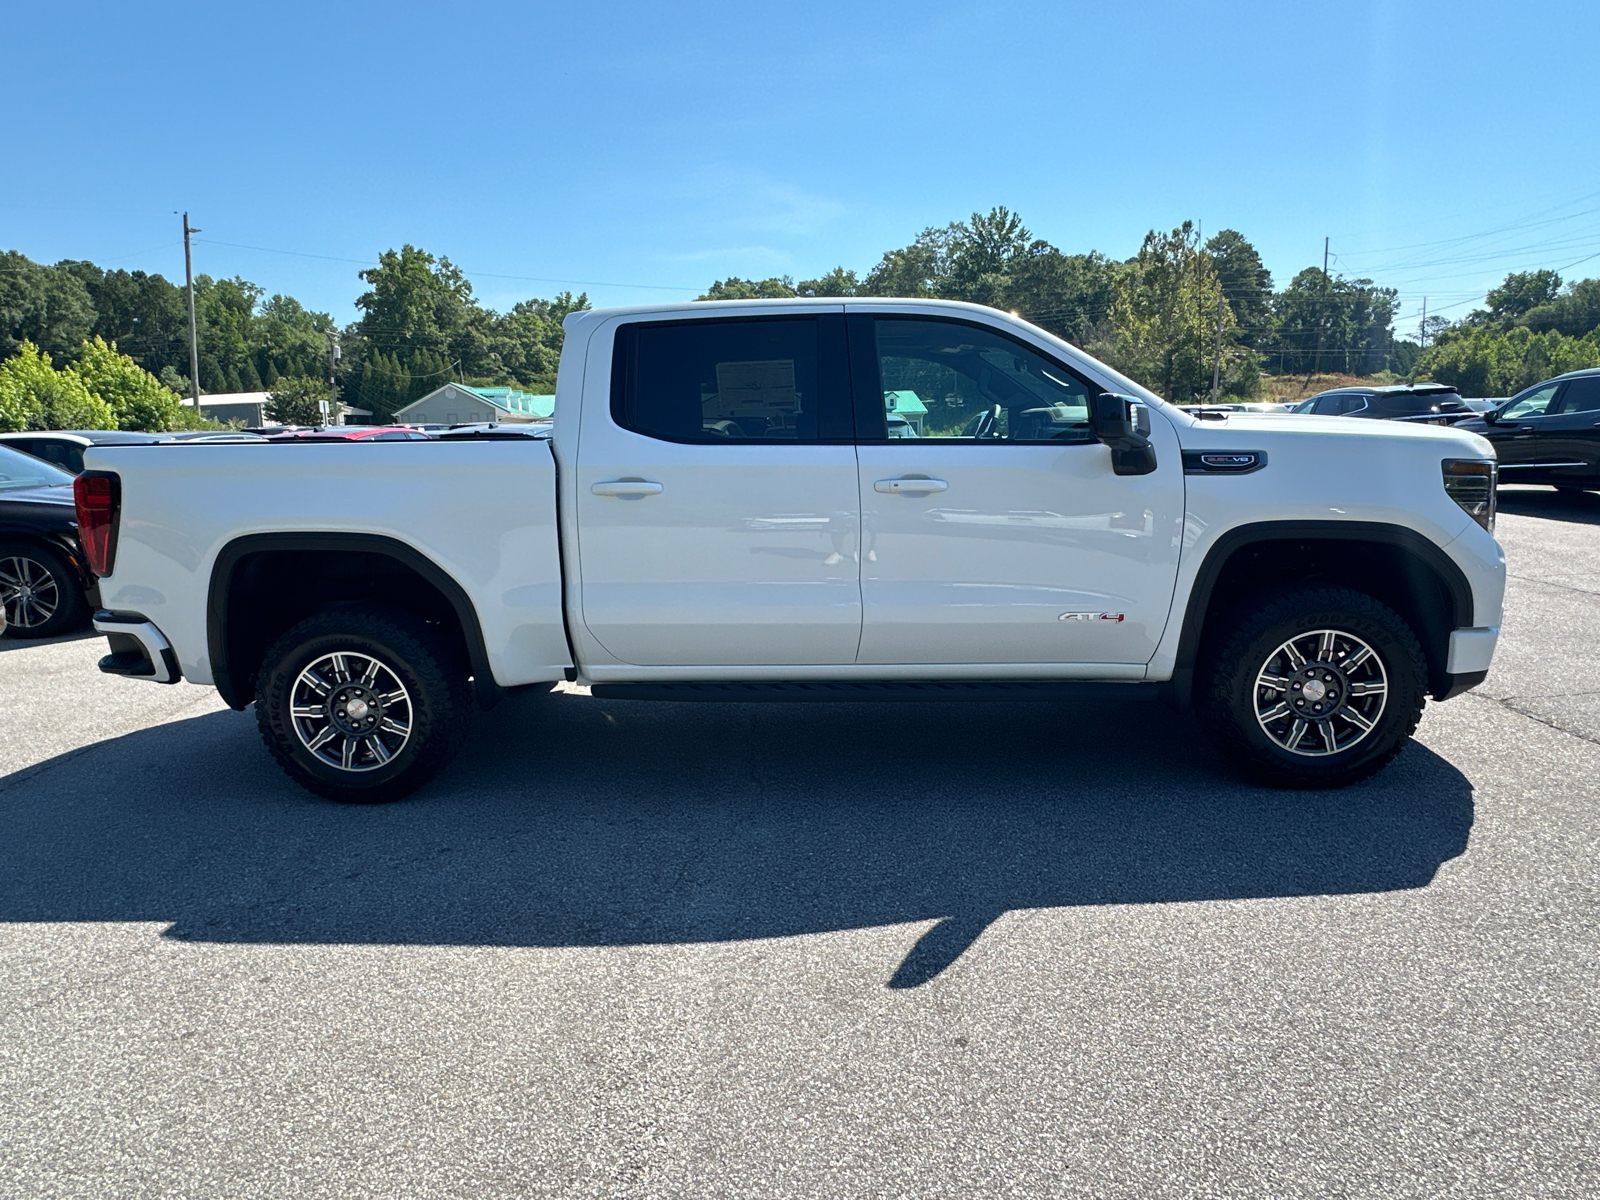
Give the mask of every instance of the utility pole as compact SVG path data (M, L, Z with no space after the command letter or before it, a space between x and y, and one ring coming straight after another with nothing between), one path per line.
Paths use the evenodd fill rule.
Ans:
M328 333L329 352L328 363L328 380L329 392L327 418L327 424L342 424L339 414L335 373L336 364L341 356L337 340L337 329L330 329Z
M1420 329L1420 335L1421 349L1426 351L1427 327L1427 299L1425 296L1422 303L1422 313Z
M191 398L195 408L199 409L198 348L190 238L192 234L202 231L189 226L187 211L182 214L188 307L191 373Z
M1328 271L1330 238L1325 236L1324 259L1324 297L1318 323L1318 338L1314 361L1313 375L1320 372L1320 358L1324 337L1324 330L1327 320L1327 303L1330 290L1330 281Z
M1219 289L1217 308L1215 350L1214 354L1213 375L1211 390L1211 403L1218 403L1220 380L1220 361L1222 344L1223 322L1223 295Z

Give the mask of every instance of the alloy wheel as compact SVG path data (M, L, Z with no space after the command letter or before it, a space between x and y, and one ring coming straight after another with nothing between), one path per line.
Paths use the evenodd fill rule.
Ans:
M16 556L0 559L0 604L4 609L7 622L17 628L28 629L43 626L56 612L62 600L56 579L43 563L27 557Z
M1266 660L1257 675L1254 689L1256 718L1265 735L1280 748L1298 756L1317 757L1341 753L1364 741L1376 727L1387 703L1388 679L1381 656L1364 640L1343 630L1321 629L1299 634L1280 645Z
M349 772L372 771L385 765L403 750L410 738L413 717L411 696L395 672L375 658L352 651L323 655L304 668L296 678L290 699L292 724L303 747L325 765Z

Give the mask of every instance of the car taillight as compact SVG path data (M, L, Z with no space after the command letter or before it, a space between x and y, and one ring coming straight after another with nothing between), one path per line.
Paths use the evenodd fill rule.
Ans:
M1495 460L1446 460L1442 462L1443 482L1447 494L1478 523L1488 531L1493 532L1496 508L1497 465Z
M111 575L116 549L116 536L120 504L120 479L114 473L86 472L79 475L73 484L80 542L90 569L96 576L103 577Z

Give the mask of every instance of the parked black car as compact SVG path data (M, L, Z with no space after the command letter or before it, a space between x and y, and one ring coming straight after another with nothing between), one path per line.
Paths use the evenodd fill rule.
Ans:
M1544 484L1571 493L1600 488L1600 367L1568 373L1539 383L1516 394L1497 409L1460 423L1459 427L1482 435L1494 443L1499 461L1500 483Z
M1473 416L1475 411L1452 386L1432 383L1340 388L1322 392L1299 404L1293 411L1318 415L1338 415L1433 424L1454 424Z
M82 624L98 602L95 582L87 569L78 541L72 474L41 460L0 445L0 611L4 612L7 636L38 639L67 632Z

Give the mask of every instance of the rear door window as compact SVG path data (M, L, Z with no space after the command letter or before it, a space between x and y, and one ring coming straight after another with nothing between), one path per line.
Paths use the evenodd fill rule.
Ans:
M1559 412L1566 413L1591 412L1600 410L1600 376L1592 376L1568 380L1561 394L1559 405Z
M615 422L625 429L666 441L717 444L734 442L801 443L847 439L849 432L849 395L840 316L837 330L823 328L825 317L782 317L649 323L624 326L617 334L611 408Z

